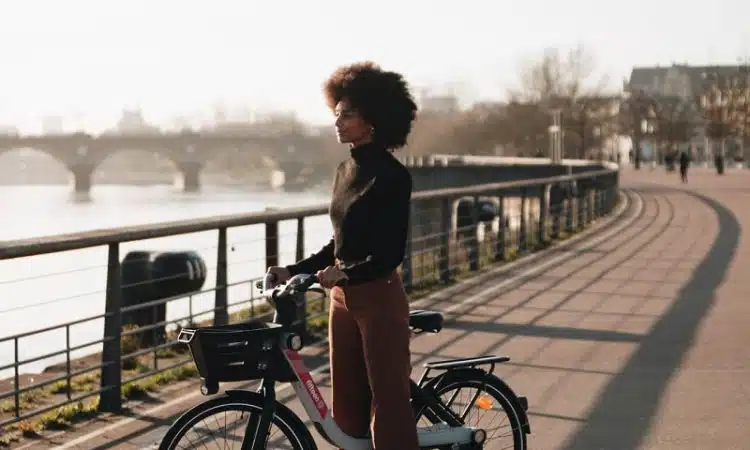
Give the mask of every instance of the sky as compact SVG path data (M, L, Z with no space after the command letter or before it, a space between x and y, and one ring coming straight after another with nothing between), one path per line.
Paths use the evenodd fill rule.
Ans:
M431 87L442 93L453 91L465 102L500 99L517 81L521 61L537 56L548 46L565 50L582 43L597 59L597 77L604 74L618 86L634 65L668 65L674 62L697 64L736 64L739 58L750 58L750 0L715 0L709 3L672 0L632 0L614 3L591 0L369 0L1 0L0 7L0 125L15 125L25 132L38 131L43 116L62 115L67 129L103 130L114 125L124 107L140 107L149 121L168 126L177 116L211 116L213 107L294 111L301 119L322 125L331 119L323 103L320 88L323 79L338 66L362 59L373 59L386 69L401 71L415 88Z

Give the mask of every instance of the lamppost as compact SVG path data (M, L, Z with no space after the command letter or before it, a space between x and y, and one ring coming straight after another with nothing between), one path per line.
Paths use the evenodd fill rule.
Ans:
M553 109L550 110L552 117L552 122L548 129L550 137L550 156L552 164L561 164L563 157L561 115L561 109Z

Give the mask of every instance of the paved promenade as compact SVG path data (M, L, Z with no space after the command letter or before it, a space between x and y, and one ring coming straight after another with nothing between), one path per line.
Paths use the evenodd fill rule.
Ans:
M750 449L750 297L750 241L742 225L750 225L750 171L731 171L722 178L704 168L692 171L689 185L680 184L678 174L666 174L661 170L636 172L626 168L621 176L625 205L619 216L602 222L580 238L460 284L423 301L419 306L448 312L449 321L440 335L424 335L413 340L414 364L430 359L496 353L510 356L513 360L496 370L517 392L529 398L531 427L529 449L550 450L710 449L731 450ZM138 410L151 412L130 418L110 417L68 433L53 436L48 443L35 443L33 448L120 449L147 448L157 441L172 416L203 399L194 387L179 385L164 403L141 406ZM324 369L316 377L324 387L328 381ZM310 365L325 364L325 357L310 358ZM296 410L300 409L291 398L288 403Z

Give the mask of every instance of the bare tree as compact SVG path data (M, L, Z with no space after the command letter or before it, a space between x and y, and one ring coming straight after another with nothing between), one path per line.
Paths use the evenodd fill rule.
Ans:
M555 110L560 110L562 117L563 137L564 149L574 149L575 157L582 158L586 157L586 149L592 147L599 147L612 127L606 124L613 119L609 110L612 100L611 96L601 95L607 83L607 77L602 77L596 83L591 82L595 67L595 59L592 53L582 46L578 46L562 54L559 49L546 49L538 59L524 61L520 74L520 88L509 91L509 95L513 102L536 106L543 115ZM526 139L535 140L541 135L546 135L551 118L541 119L534 120L534 128L527 131ZM519 117L510 119L515 123L519 122Z
M524 102L555 105L561 100L569 99L574 100L582 96L597 95L602 92L607 82L607 77L603 77L593 85L589 85L596 66L594 55L584 47L580 45L563 54L557 48L549 48L544 50L541 57L523 61L520 73L520 88L510 90L508 95L511 99Z
M414 123L412 132L410 136L406 150L409 154L416 155L447 153L464 153L463 145L456 137L456 129L459 119L459 114L453 114L435 113L428 111L420 111Z
M674 155L679 144L689 141L692 137L693 133L693 126L691 114L691 104L678 97L672 96L664 96L657 99L654 105L653 113L655 121L654 135L659 145L660 158Z
M746 66L742 66L734 73L708 73L704 81L704 86L697 99L702 108L706 127L706 134L718 150L717 154L724 156L727 139L732 138L746 143L750 138L750 72ZM739 155L735 148L733 157L739 159Z
M658 127L658 116L659 102L655 97L639 90L628 93L621 105L619 119L620 129L630 135L632 140L634 157L634 165L636 170L640 169L640 165L642 161L642 145L644 140L650 136L654 136Z

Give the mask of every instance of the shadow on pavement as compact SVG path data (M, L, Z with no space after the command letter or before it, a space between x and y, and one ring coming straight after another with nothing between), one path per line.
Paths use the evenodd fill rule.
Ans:
M687 190L679 190L684 194L693 196L714 210L718 218L720 230L708 254L695 270L692 277L681 289L674 304L654 325L622 370L612 378L592 408L586 423L561 447L565 450L577 450L608 449L627 450L639 448L650 430L660 399L692 343L700 323L714 302L715 292L738 248L741 225L731 211L713 199Z

